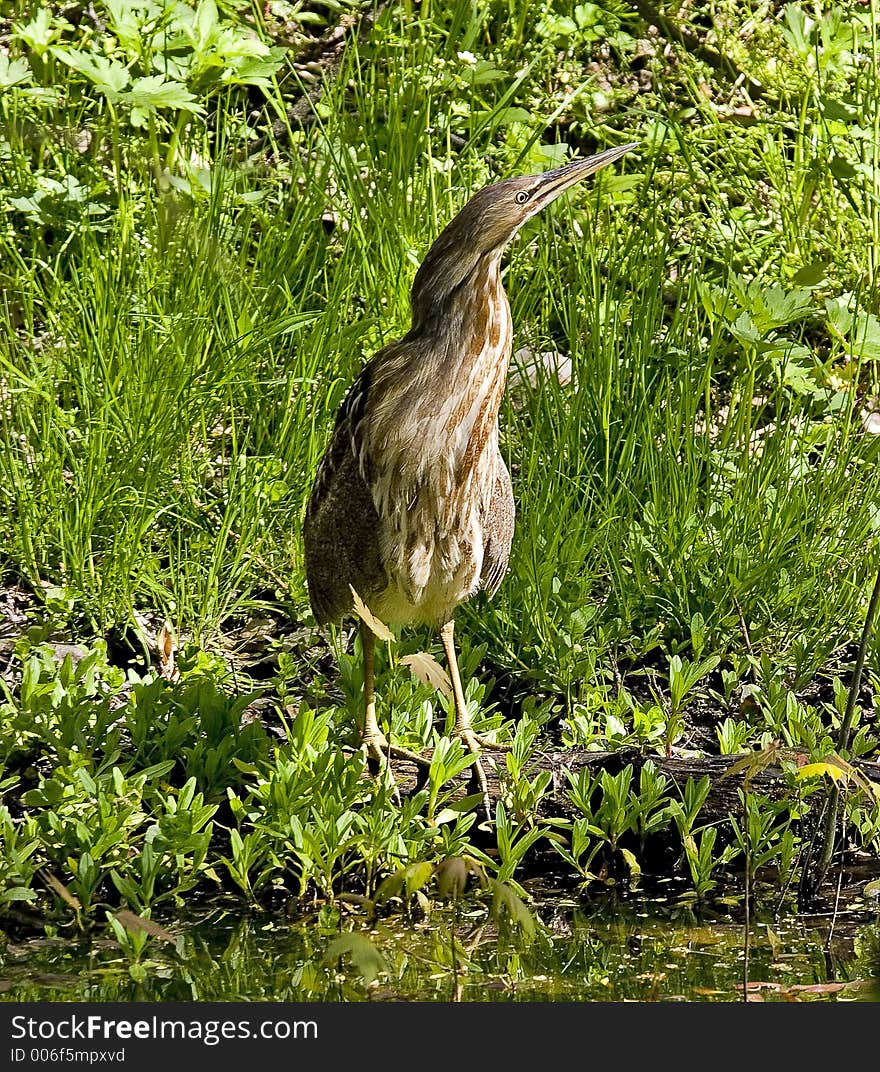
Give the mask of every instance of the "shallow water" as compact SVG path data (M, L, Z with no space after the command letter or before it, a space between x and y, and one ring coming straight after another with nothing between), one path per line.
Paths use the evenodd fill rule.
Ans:
M482 904L461 911L456 919L447 907L416 918L389 917L369 929L335 909L325 908L304 920L288 921L271 914L240 916L217 910L196 921L163 921L174 941L152 938L136 964L110 939L84 941L62 936L8 942L0 950L0 1001L356 1001L361 1000L470 1001L742 1001L745 954L743 923L732 918L654 901L585 905L559 898L534 911L542 922L533 939L495 924ZM751 925L748 961L749 1000L880 1000L874 976L880 921L863 912L857 916L819 917L760 918ZM327 955L335 938L355 928L364 938L334 957Z

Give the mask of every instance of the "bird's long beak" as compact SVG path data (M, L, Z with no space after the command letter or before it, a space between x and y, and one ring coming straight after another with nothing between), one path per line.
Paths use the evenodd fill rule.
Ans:
M539 177L539 184L532 200L532 205L542 208L565 191L583 179L619 159L626 153L637 147L637 143L630 143L609 149L587 158L574 160L558 168L548 171Z

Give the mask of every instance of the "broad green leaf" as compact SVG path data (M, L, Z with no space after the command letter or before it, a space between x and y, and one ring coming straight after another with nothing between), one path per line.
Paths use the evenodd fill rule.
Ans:
M284 64L283 55L265 57L258 55L247 55L230 62L224 71L220 80L223 85L248 85L269 88L271 84L271 79ZM273 54L280 50L272 50Z
M766 330L783 326L803 318L812 312L812 295L810 289L799 287L791 291L785 291L778 287L757 288L753 285L749 289L749 295L752 299L751 312L760 326Z
M488 61L480 60L471 68L466 68L464 72L467 79L474 85L488 84L507 77L507 72L496 67Z
M801 268L794 276L794 282L805 287L810 287L817 286L825 280L830 260L820 259L808 264Z
M132 79L130 73L123 64L100 55L88 53L76 49L54 46L50 49L54 56L93 83L97 89L114 102Z
M434 823L437 825L441 825L445 823L456 821L460 816L460 812L448 807L442 809L434 818Z
M14 887L5 891L0 894L0 902L7 901L31 901L35 900L37 896L35 890L23 887Z
M214 0L199 0L195 15L194 26L196 33L196 48L201 52L212 44L218 30L219 20L217 8Z
M119 43L131 59L137 59L141 57L146 41L144 33L144 16L138 9L139 5L132 4L129 0L104 0L104 6L107 11L111 28Z
M624 848L621 846L620 851L626 865L629 869L629 877L634 880L639 878L642 873L642 869L636 857L636 853Z
M412 893L424 887L434 874L434 865L427 861L417 861L405 867L405 879L407 892Z
M32 74L26 58L11 58L5 53L0 53L0 90L8 89L18 85L29 85L32 81Z
M744 311L730 324L730 331L738 341L746 345L758 345L762 340L763 336L758 330L752 318L748 312Z
M536 924L532 914L517 893L507 884L491 878L489 884L493 894L493 911L497 919L502 910L506 913L510 920L520 931L522 936L528 941L534 940L536 932Z
M850 334L852 348L854 352L864 358L871 360L880 360L880 322L873 314L859 311L855 315Z
M849 302L851 295L845 294L835 298L830 298L825 300L825 310L829 325L841 336L847 336L853 322L853 315L849 309Z
M827 775L835 781L843 779L847 777L846 773L836 765L825 762L812 762L798 768L795 776L797 780L801 780L812 777Z
M852 780L863 790L876 798L880 800L880 785L869 779L857 768L836 754L825 756L824 760L806 764L798 768L796 778L800 779L822 774L826 774L835 781L841 780L845 781Z
M198 114L204 114L204 108L196 100L195 96L182 84L175 81L166 81L162 75L151 75L136 79L124 97L137 108L146 110L167 108L187 111Z
M386 876L377 888L374 899L376 904L380 904L392 897L400 895L405 879L406 868L403 867L398 869L390 875Z

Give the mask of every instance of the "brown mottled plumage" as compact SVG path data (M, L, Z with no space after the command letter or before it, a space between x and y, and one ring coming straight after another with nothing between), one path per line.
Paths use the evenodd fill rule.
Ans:
M437 238L417 272L411 293L412 325L407 335L376 353L356 379L339 409L331 440L319 465L305 517L304 534L307 580L313 612L320 623L338 620L353 611L352 587L377 618L394 625L425 622L439 627L450 669L456 710L456 732L476 755L481 747L498 747L473 731L466 708L455 656L452 621L455 608L481 587L493 596L506 572L514 526L514 504L510 477L498 448L498 413L508 371L512 338L511 316L499 269L503 249L525 222L572 185L620 157L634 146L625 145L541 174L508 179L479 190ZM377 761L390 749L376 722L373 694L373 632L361 622L365 669L364 751ZM485 776L477 757L473 770L487 801Z

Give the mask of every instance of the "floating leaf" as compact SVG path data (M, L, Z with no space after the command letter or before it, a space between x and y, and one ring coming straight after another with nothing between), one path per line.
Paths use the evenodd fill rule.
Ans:
M387 968L383 957L373 942L365 935L359 932L351 931L337 936L329 945L323 959L323 964L329 966L346 954L350 955L352 963L368 986L376 979L380 972L386 972Z

